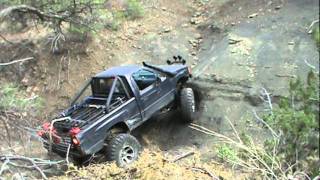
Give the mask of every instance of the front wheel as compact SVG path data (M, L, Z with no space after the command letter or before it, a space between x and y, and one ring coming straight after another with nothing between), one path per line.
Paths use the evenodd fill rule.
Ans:
M123 167L130 164L136 160L137 160L141 150L141 146L138 140L133 136L129 134L125 134L121 133L122 134L118 134L114 137L113 137L108 145L107 150L107 156L109 160L114 161L115 161L118 166Z
M192 89L193 88L182 88L180 92L180 106L182 114L184 121L188 122L189 123L194 121L195 120L196 106L195 102L194 93Z

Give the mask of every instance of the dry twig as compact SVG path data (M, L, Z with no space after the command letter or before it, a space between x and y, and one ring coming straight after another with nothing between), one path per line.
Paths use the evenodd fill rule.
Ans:
M200 171L202 173L206 174L210 176L212 180L219 180L219 177L218 177L206 169L205 168L195 167L190 168L195 171Z
M194 153L195 152L191 151L189 152L188 152L177 157L173 160L170 162L176 162L180 160L189 156L194 155Z

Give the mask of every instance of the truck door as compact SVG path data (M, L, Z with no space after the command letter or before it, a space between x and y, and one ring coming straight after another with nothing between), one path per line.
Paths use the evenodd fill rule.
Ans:
M149 70L145 69L142 69L132 74L132 76L139 89L140 98L141 104L141 110L143 115L143 119L145 120L151 117L160 107L158 107L159 105L159 101L161 92L161 88L157 82L161 81L157 74Z

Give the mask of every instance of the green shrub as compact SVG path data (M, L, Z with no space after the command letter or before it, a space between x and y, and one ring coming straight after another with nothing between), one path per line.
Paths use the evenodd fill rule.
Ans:
M274 109L272 114L265 117L266 122L275 130L281 133L279 144L279 148L276 155L281 158L283 162L290 164L301 162L295 167L298 168L304 169L308 168L309 174L314 175L319 169L312 164L318 163L309 159L314 159L315 155L319 155L319 77L312 72L309 72L306 83L302 82L300 79L290 82L290 96L280 99L279 107ZM275 142L268 141L265 146L271 150Z
M43 102L42 98L38 97L32 98L28 98L23 91L19 90L19 88L13 84L5 84L0 86L0 111L2 111L11 110L20 112L25 111L31 110L33 109L37 111L43 107Z
M110 28L110 29L115 31L119 29L122 23L125 19L125 16L123 12L121 11L116 11L112 13L113 17L111 23L109 23L107 27Z
M238 159L236 150L232 147L225 144L222 145L217 148L217 156L221 159L225 161L229 161L234 162L238 160L236 159Z
M136 0L128 0L127 3L127 7L124 13L125 17L129 19L135 19L143 17L144 13L144 10L140 1Z

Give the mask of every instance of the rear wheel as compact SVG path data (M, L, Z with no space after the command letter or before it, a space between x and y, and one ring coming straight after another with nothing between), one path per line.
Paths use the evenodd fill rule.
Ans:
M192 89L193 88L182 88L180 92L180 105L182 114L184 121L188 122L189 123L194 121L195 119L196 107L195 102L194 93Z
M107 154L108 160L115 161L118 166L122 167L130 164L136 160L137 160L141 150L141 146L138 140L133 136L129 134L125 134L121 133L123 134L118 134L113 137L107 147Z

